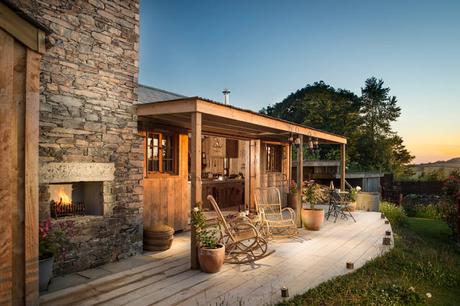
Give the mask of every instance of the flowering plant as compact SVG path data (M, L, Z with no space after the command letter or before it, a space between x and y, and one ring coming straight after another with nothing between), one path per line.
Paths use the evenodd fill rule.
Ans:
M74 234L74 221L69 220L62 222L57 222L53 224L49 218L39 224L39 258L40 260L49 258L55 256L59 259L65 258L66 252L66 246L69 242L69 237Z
M191 216L191 224L195 227L196 237L198 242L201 247L209 248L213 249L218 248L218 242L217 233L216 229L206 228L206 219L202 210L197 206L193 208Z
M458 218L458 207L457 202L460 197L460 172L456 171L452 171L449 176L443 183L443 195L441 200L439 204L439 210L441 214L441 218L447 223L452 233L453 237L458 237L458 224L457 226Z
M293 180L290 181L289 192L292 194L296 194L297 192L297 183Z
M350 195L349 193L350 199L352 202L356 201L357 194L361 191L361 187L360 186L356 186L356 187L350 189Z
M315 205L317 204L317 198L316 191L318 187L314 180L309 180L311 181L307 181L303 182L302 194L303 192L302 199L303 201L309 204L311 209L315 209Z

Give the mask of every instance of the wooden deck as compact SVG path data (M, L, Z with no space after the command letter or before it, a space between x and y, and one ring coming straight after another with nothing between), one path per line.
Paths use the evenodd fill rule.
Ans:
M392 247L381 245L386 230L392 230L380 217L380 213L370 212L354 212L357 223L350 220L327 221L321 231L315 232L302 230L299 239L271 241L270 248L276 250L275 253L251 265L234 265L226 264L218 274L208 274L190 269L190 238L186 232L177 236L170 250L159 253L149 253L152 261L143 265L97 279L81 285L65 289L41 296L40 305L197 305L267 305L281 301L280 288L284 286L288 288L291 297L334 277L352 271L346 269L346 262L353 262L356 270L367 261L381 255Z

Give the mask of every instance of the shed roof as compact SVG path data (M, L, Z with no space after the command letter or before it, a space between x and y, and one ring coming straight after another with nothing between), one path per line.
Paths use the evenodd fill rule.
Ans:
M165 90L141 84L139 84L138 87L138 103L142 104L144 103L148 103L164 101L173 100L183 98L187 97L186 96Z
M299 124L261 114L256 112L235 107L199 97L187 97L171 100L137 104L137 113L141 120L146 120L160 128L163 127L175 127L191 131L191 113L198 112L203 113L203 120L202 127L203 133L219 135L226 137L231 137L251 139L260 139L287 142L290 135L302 135L310 137L318 138L320 143L325 143L346 144L347 140L344 136L338 135L312 128Z

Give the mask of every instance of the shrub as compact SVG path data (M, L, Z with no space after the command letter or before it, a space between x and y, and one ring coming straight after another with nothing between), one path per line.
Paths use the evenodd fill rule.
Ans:
M453 236L457 238L457 222L458 218L457 205L457 198L460 197L460 172L454 171L444 182L443 193L443 197L441 202L439 206L441 217L448 225L451 230Z
M415 217L417 213L417 210L421 209L423 210L425 206L431 205L437 208L442 198L438 195L415 194L407 194L403 200L402 205L407 216L411 217Z
M400 207L393 203L389 202L381 202L379 208L380 212L384 213L385 215L392 225L396 227L405 225L407 221L407 217L402 207Z
M429 205L417 207L415 211L415 217L421 218L436 219L440 219L440 215L438 207L432 204L427 204Z

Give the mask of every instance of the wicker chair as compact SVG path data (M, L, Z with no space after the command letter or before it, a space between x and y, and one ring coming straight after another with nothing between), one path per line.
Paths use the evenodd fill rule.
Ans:
M257 188L255 191L255 201L257 212L261 215L262 223L262 231L266 237L273 238L290 238L298 235L298 230L295 222L296 218L294 210L290 208L282 208L279 189L275 187L266 187L264 188Z
M238 218L232 222L228 222L223 215L215 199L209 194L207 198L217 214L221 231L221 241L225 246L226 258L225 262L238 264L252 262L253 262L271 254L275 251L267 252L268 248L268 243L262 236L254 225L250 221L248 218Z

